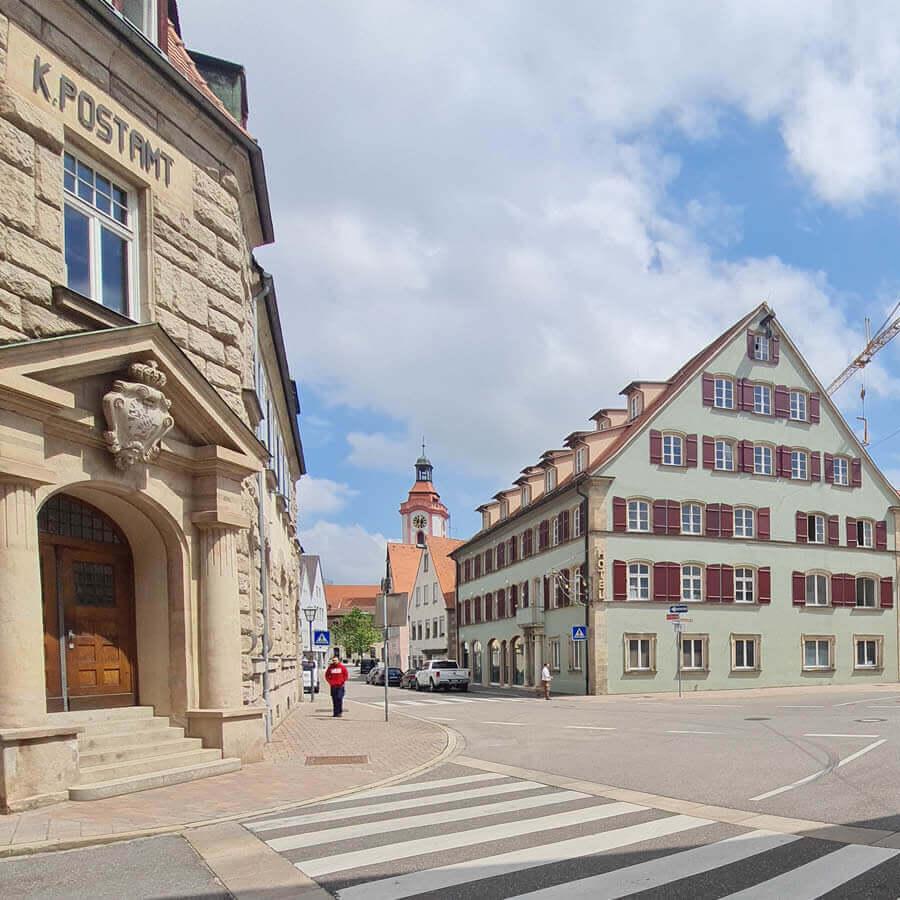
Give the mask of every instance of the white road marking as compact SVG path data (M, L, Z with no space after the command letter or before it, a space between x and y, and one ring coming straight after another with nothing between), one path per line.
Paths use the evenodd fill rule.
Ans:
M723 734L722 732L712 731L688 730L669 730L664 733L670 734L693 735L719 735Z
M457 720L455 718L428 716L426 719L430 721L445 722L453 722Z
M441 890L491 877L504 875L532 868L563 863L574 858L616 849L711 824L708 820L698 819L684 815L676 815L640 824L557 842L521 849L352 886L338 892L339 900L399 900L422 893Z
M797 836L764 831L753 831L711 844L672 854L594 876L545 888L522 896L534 900L595 900L599 897L609 900L668 885L677 880L699 875L720 867L733 864L798 840Z
M699 708L726 708L730 709L743 708L742 705L710 704L691 704L684 707L689 709L691 705Z
M480 724L496 725L501 726L507 726L522 727L528 723L514 722L492 721L484 721Z
M834 705L834 708L839 708L851 705L855 705L861 703L870 702L874 700L879 700L884 698L876 698L870 697L851 701L847 701L840 703Z
M777 708L786 709L825 709L824 705L784 705L780 706L775 707Z
M896 710L900 709L900 704L893 705L872 705L867 708L871 709L887 709Z
M881 736L877 734L838 734L816 733L809 733L802 735L805 737L832 738L878 738Z
M440 788L480 782L505 777L494 773L481 773L474 775L432 780L428 781L388 786L364 791L352 795L347 795L317 804L319 806L328 806L340 803L378 797L385 797L397 794L410 793L421 791L435 791Z
M862 845L847 845L838 850L742 891L729 895L728 900L780 900L789 896L793 900L815 900L872 868L895 857L900 850Z
M431 826L500 814L515 813L587 798L591 795L573 791L558 791L554 793L468 807L460 809L422 814L390 819L391 832L412 828ZM372 823L364 823L289 835L265 841L271 848L279 852L361 837L370 836L373 830Z
M613 727L603 726L581 725L569 725L564 727L569 729L584 730L614 731L618 729Z
M751 801L760 801L781 794L810 782L827 773L833 770L826 768L786 786L780 787L760 795L750 798ZM855 760L885 743L887 739L880 739L845 758L841 759L834 768L839 768Z
M544 783L530 781L515 781L498 785L482 786L471 789L436 794L431 797L418 797L386 802L364 806L355 805L351 808L327 812L328 822L391 813L409 809L426 808L433 806L474 799L479 799L522 791L531 791L547 787ZM248 823L244 826L255 832L261 832L320 823L324 820L321 812L275 818ZM350 796L344 799L352 800L356 797Z
M436 852L470 846L592 822L636 812L646 811L648 807L622 802L613 802L590 808L574 810L564 813L534 818L447 834L438 834L431 837L404 841L356 851L340 853L325 857L309 859L296 863L296 867L312 878L344 870ZM692 820L708 824L706 820Z

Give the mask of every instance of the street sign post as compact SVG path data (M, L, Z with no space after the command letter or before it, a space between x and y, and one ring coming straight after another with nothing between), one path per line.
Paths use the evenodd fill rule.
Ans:
M587 630L585 625L578 626L572 626L572 641L586 641L587 636L586 633Z
M689 612L689 607L684 604L679 604L675 605L671 605L668 609L668 614L685 614Z
M313 646L326 648L330 646L330 634L329 630L314 630Z

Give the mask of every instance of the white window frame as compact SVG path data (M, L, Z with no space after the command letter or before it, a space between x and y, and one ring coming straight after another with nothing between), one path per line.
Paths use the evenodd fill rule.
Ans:
M521 506L524 507L528 505L531 501L531 486L527 484L521 486L520 501Z
M629 562L627 568L627 587L626 596L629 601L651 600L651 567L649 563L642 561Z
M545 471L545 493L549 493L550 491L554 490L557 484L557 475L556 468L551 466Z
M650 505L649 501L642 499L631 499L627 501L626 514L626 530L630 532L639 533L648 533L650 530ZM632 526L632 520L636 523L635 527ZM633 506L635 513L634 517L632 514ZM643 523L645 527L641 527Z
M827 607L830 603L830 578L827 573L819 571L811 571L804 574L804 598L806 606L819 607ZM810 579L813 579L812 584L814 590L810 591Z
M760 635L740 634L732 634L731 639L731 672L757 672L761 670L760 652L761 644ZM747 665L746 649L749 644L753 649L753 665ZM743 663L739 664L739 656L743 656ZM737 649L741 645L741 652Z
M682 435L674 433L663 433L662 438L662 465L681 467L685 465L684 461L685 457L684 452L684 439Z
M587 449L582 446L575 449L574 466L575 473L580 473L584 471L586 467L586 461Z
M753 413L760 415L771 416L772 412L772 390L769 385L761 384L753 384Z
M560 542L560 534L559 521L558 517L554 516L551 521L551 546L558 546Z
M731 472L735 471L735 447L733 442L725 439L716 439L714 443L714 468L718 471L727 471Z
M789 397L789 419L793 421L799 421L804 422L808 421L808 395L804 390L790 390Z
M755 511L752 507L742 506L735 506L733 514L733 531L734 537L751 539L755 537L756 531L756 520Z
M635 391L631 395L629 399L629 420L634 420L641 414L641 396L639 392Z
M853 667L855 671L880 671L883 667L883 637L879 635L853 635L854 659ZM868 644L872 645L872 655L865 653L866 660L860 663L860 646L865 647L868 652Z
M803 635L801 640L802 656L802 665L803 671L833 671L835 667L834 652L835 639L833 635ZM807 646L810 642L815 644L815 663L811 664L807 663ZM827 661L822 662L821 652L823 645L826 649Z
M703 591L703 581L704 567L696 563L685 563L680 568L680 580L681 596L682 602L702 602L704 598Z
M815 513L809 513L807 516L807 542L813 544L824 545L827 541L827 531L826 518L823 514ZM809 522L811 518L813 522L812 537L810 534Z
M421 589L418 585L415 592L415 606L418 607L421 605Z
M791 480L809 480L809 454L806 450L791 449Z
M733 379L722 377L715 377L714 382L713 405L715 408L732 410L735 409L735 387Z
M99 164L93 158L70 146L65 146L64 155L72 156L76 164L76 178L75 193L65 188L65 172L63 178L63 206L68 205L88 219L89 238L90 300L105 308L102 299L102 273L100 259L101 225L127 242L127 261L129 272L126 286L128 294L126 308L119 313L137 322L140 309L140 225L137 187ZM126 193L128 226L124 225L77 195L77 165L80 162ZM65 238L63 233L63 261L66 253ZM66 278L68 284L68 272Z
M869 519L864 518L856 520L857 540L857 546L861 548L870 549L874 549L875 531L875 525L873 521Z
M770 346L770 341L767 335L763 334L754 334L754 360L769 362L771 357Z
M681 533L687 535L702 535L703 531L703 505L697 502L688 501L681 504Z
M855 608L860 609L879 609L879 603L878 578L870 574L860 574L855 577L855 589L854 593L855 601ZM871 603L866 602L860 603L859 600L860 587L867 584L871 584L872 588L871 593ZM863 599L866 600L865 593L865 586L863 589Z
M551 671L559 672L561 668L560 642L559 638L550 638L548 641L548 653Z
M833 484L840 486L849 486L850 482L850 466L848 458L841 456L835 456L833 459Z
M680 643L680 659L681 671L687 672L702 671L708 671L708 635L691 634L682 636ZM685 664L685 654L687 650L690 657L690 664Z
M499 517L501 520L507 518L509 514L509 505L508 500L504 499L500 501L499 508Z
M158 33L157 4L158 0L140 0L142 8L143 18L143 25L138 25L125 16L124 11L117 9L110 0L105 1L119 14L122 19L141 33L154 44L158 44Z
M774 450L770 445L762 444L755 444L753 448L754 460L754 474L769 477L773 476L774 472Z
M734 602L751 604L757 601L756 588L756 572L754 568L749 566L736 566L734 570Z
M646 633L627 633L623 635L624 657L624 673L652 674L656 672L656 634ZM635 644L637 665L631 666L631 656L632 644ZM646 656L647 666L641 665Z
M583 641L575 641L569 638L569 650L570 662L569 671L582 671L583 665L582 659L583 657Z
M573 533L574 537L578 537L582 535L583 531L582 517L583 509L582 505L578 504L572 512L573 526Z

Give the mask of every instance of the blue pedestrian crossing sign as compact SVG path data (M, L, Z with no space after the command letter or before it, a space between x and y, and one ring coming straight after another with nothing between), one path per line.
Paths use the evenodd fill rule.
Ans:
M586 641L586 626L572 626L572 641Z
M326 647L330 646L330 634L329 630L315 630L314 633L313 643L315 647Z

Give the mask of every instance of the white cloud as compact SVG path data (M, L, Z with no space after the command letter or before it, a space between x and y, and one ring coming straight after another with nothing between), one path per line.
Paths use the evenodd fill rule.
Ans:
M371 433L351 432L346 435L350 450L347 459L349 463L360 468L387 471L399 471L411 468L415 450L415 442L411 440L399 440L391 438L380 432Z
M301 529L299 533L300 540L305 552L322 556L325 578L330 582L341 584L378 584L384 576L385 568L386 538L378 533L371 533L359 524L342 525L320 520L307 529Z
M300 480L298 490L298 503L301 517L304 521L308 515L334 514L344 508L348 502L358 495L358 491L343 483L324 478L318 478L307 475Z

